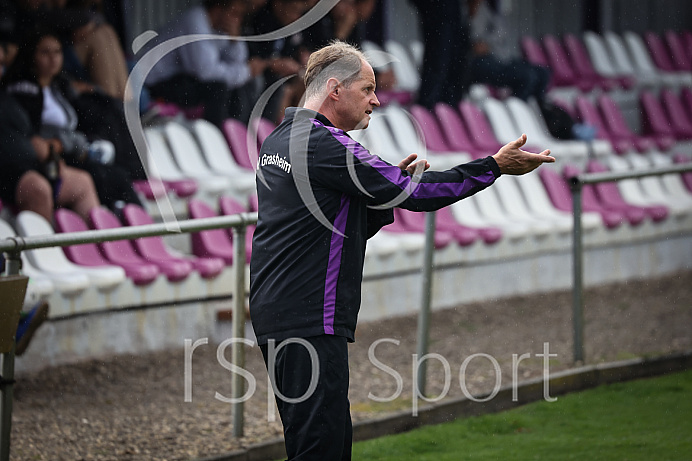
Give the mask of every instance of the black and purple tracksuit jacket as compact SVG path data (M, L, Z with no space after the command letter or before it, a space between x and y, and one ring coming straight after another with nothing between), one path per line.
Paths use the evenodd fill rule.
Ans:
M288 108L282 123L267 137L259 153L257 176L258 204L258 223L254 234L250 274L250 311L253 325L259 344L265 344L270 338L279 341L293 337L308 337L326 334L343 336L353 342L361 296L362 273L367 238L384 224L382 215L391 216L391 207L396 206L415 211L432 211L451 204L490 186L501 173L493 157L481 159L440 172L431 171L423 173L418 184L414 177L373 155L341 129L336 128L321 114L304 108ZM373 211L372 206L384 205L389 211Z

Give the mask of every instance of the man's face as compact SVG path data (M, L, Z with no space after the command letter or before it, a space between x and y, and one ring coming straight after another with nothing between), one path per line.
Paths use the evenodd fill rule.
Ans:
M359 76L347 86L340 84L338 88L341 93L337 105L337 109L342 126L338 127L347 131L354 129L364 129L368 126L371 113L375 107L379 107L380 103L375 94L375 90L376 86L375 77L372 67L367 63L363 61Z

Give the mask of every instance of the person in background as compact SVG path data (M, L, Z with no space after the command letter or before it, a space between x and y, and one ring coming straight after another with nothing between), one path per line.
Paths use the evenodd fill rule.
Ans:
M306 31L300 31L288 37L272 41L254 42L250 44L250 54L255 58L264 60L267 65L263 75L264 79L263 89L267 88L281 78L291 76L298 76L285 82L269 101L263 116L277 122L281 120L286 106L297 105L305 90L302 78L310 51L307 41ZM296 21L309 10L310 4L307 0L270 0L267 4L254 15L250 30L253 35L271 32Z
M50 144L51 155L57 155L69 165L86 171L92 176L101 202L116 212L126 203L141 204L138 197L132 188L132 180L126 171L117 165L112 165L115 155L114 146L105 140L90 140L82 133L76 130L78 121L76 112L61 91L62 50L58 38L52 33L39 30L27 36L26 41L20 46L18 55L4 77L2 83L3 88L22 106L28 116L32 130L31 134L59 141Z
M125 94L128 71L125 55L116 32L101 14L79 4L68 4L68 0L13 0L16 8L15 25L16 30L15 35L18 42L23 41L23 35L39 28L54 31L63 45L65 65L75 78L95 84L111 97L121 100L129 99L130 95Z
M424 45L424 54L420 88L418 95L418 103L429 109L433 109L436 103L441 102L456 106L468 90L469 82L468 64L470 59L470 44L468 20L459 0L410 0L417 9L421 25L422 38Z
M245 0L204 0L201 5L190 8L162 28L158 37L153 42L152 47L174 37L195 34L219 34L220 40L204 40L184 45L165 55L150 72L145 81L153 99L158 98L187 108L202 105L204 109L204 118L220 127L225 119L232 117L246 121L258 94L256 77L262 74L266 66L265 61L258 57L248 58L248 47L246 42L223 39L222 35L241 36L247 8Z
M534 96L540 104L544 99L546 91L550 78L550 69L532 64L520 57L514 56L508 45L501 15L497 12L484 0L468 0L468 9L471 22L473 56L470 63L471 82L488 84L498 88L509 87L513 95L524 100Z

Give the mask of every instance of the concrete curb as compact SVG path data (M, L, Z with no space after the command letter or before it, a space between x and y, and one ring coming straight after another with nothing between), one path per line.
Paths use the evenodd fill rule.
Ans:
M512 387L502 388L495 397L486 402L477 402L464 398L459 398L419 407L418 417L413 417L409 409L375 419L354 423L354 441L360 441L403 432L426 425L439 424L457 419L502 411L540 400L544 398L544 379L540 378L518 384L517 401L513 400ZM551 374L549 378L549 388L551 397L596 387L602 385L661 375L686 370L692 368L692 350L683 353L653 358L641 358L580 367ZM245 449L214 456L197 459L196 461L272 461L286 457L283 439L280 438L250 446Z

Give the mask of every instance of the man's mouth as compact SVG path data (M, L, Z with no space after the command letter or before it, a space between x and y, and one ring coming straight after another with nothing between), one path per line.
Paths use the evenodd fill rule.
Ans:
M367 110L364 112L368 115L371 115L372 114L372 110Z

